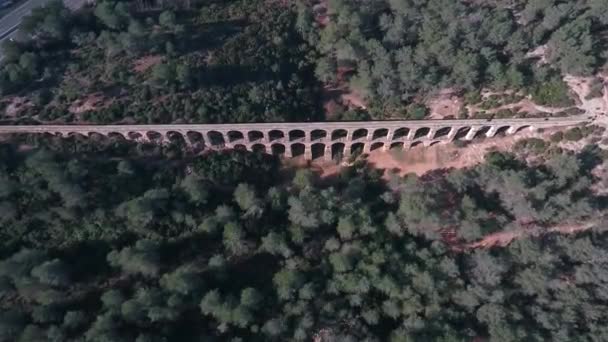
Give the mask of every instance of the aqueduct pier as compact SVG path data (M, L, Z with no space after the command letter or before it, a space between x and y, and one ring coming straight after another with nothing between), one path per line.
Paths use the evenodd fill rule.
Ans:
M325 158L330 159L338 155L349 156L352 151L359 150L366 153L377 149L410 148L417 146L430 146L440 143L458 140L471 140L481 137L493 137L497 135L509 135L528 130L533 131L544 128L569 126L591 122L592 118L585 115L554 118L446 120L338 122L211 124L126 125L22 125L0 126L0 134L48 134L66 137L75 136L97 138L102 137L150 142L162 144L170 141L181 140L186 144L204 149L243 149L281 155L288 158L302 155L307 159Z

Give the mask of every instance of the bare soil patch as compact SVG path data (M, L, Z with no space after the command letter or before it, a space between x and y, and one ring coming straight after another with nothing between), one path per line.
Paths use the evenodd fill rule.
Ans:
M598 222L587 222L585 223L568 223L546 228L535 227L531 229L522 229L511 231L504 231L491 234L476 242L464 245L462 249L476 249L480 248L485 249L493 247L505 247L515 240L527 236L533 236L537 237L551 233L568 234L574 234L588 230L596 226Z
M69 112L76 114L80 114L85 112L90 111L96 110L105 106L106 105L104 96L101 92L97 92L89 95L82 99L79 99L73 102L71 106L68 108Z
M458 114L462 108L464 102L461 96L455 93L453 89L448 88L441 91L434 97L426 101L426 105L429 109L430 112L429 119L439 119L456 118Z
M136 72L141 73L146 71L152 67L158 64L162 61L163 57L159 55L152 55L148 56L145 56L138 59L134 61L134 65L133 68Z

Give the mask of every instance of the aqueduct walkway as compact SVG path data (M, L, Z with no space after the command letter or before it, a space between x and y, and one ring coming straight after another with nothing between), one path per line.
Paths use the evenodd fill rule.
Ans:
M58 135L65 137L74 136L97 137L102 136L112 138L162 143L175 140L182 140L189 145L195 145L205 149L244 149L294 157L302 155L307 159L325 158L330 159L339 155L348 156L354 149L369 152L377 149L410 148L418 145L427 146L455 140L471 140L477 137L493 137L497 135L508 135L527 130L536 130L543 128L575 125L593 121L588 115L557 118L473 120L434 120L400 121L330 122L235 124L179 124L157 125L60 125L0 126L0 134L11 134L34 133Z

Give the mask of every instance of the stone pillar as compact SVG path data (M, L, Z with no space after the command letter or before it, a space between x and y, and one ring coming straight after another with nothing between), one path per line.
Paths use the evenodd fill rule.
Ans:
M411 128L407 135L406 140L413 140L415 136L415 134L417 130L416 128Z
M366 141L364 145L363 152L365 154L367 154L371 152L371 147L372 143L371 141L367 141L367 143Z
M476 134L480 129L480 127L471 127L471 128L465 137L465 140L473 140Z
M451 129L448 134L447 136L447 140L449 141L453 141L456 135L460 130L463 127L451 127Z
M333 146L329 143L328 142L325 146L324 153L324 159L327 161L331 161L332 159L332 150L331 146Z
M436 129L431 127L429 131L429 132L426 137L428 140L432 140L434 138L434 134L435 135L437 130Z
M396 129L393 128L389 129L386 139L389 144L393 141L395 132L395 130Z
M305 143L305 147L304 156L305 160L312 160L312 149L311 145L307 143L306 145Z
M343 155L343 159L345 158L349 158L351 154L351 144L349 143L347 144L345 144L344 149Z
M292 149L291 144L284 144L285 148L285 152L284 156L287 158L292 158Z
M368 130L368 133L366 138L366 142L371 142L373 139L373 135L375 131L375 129L372 129Z
M351 143L353 139L354 130L347 130L346 140L345 143Z
M496 133L498 129L498 126L492 126L488 132L486 133L486 137L493 137Z
M312 137L311 136L312 130L303 130L304 132L304 143L310 143L312 141ZM308 145L306 148L308 149ZM305 153L306 155L306 152Z

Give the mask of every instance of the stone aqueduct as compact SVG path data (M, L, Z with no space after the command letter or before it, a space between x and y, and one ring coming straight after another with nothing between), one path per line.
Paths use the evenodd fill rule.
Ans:
M0 126L0 134L36 133L58 135L65 137L80 136L94 137L99 135L111 138L154 142L159 143L180 139L189 145L197 145L204 149L244 149L252 151L258 151L291 157L303 156L307 159L325 158L330 159L338 155L349 156L352 151L359 150L369 152L377 149L410 148L417 146L431 146L439 143L457 140L472 140L478 137L493 137L497 135L508 135L527 130L533 131L542 128L573 125L589 122L589 118L585 116L574 117L522 119L466 120L383 121L345 122L260 123L256 124L180 124L158 125L50 125L28 126Z

